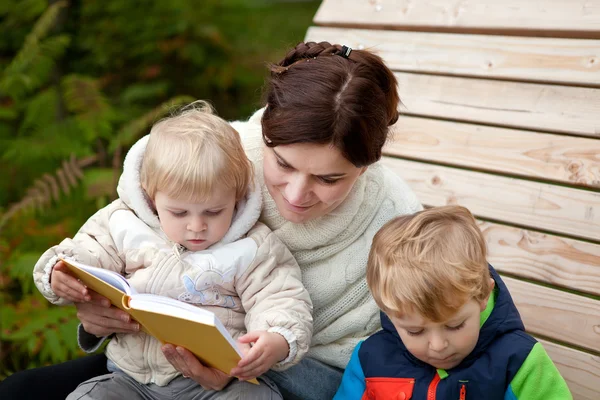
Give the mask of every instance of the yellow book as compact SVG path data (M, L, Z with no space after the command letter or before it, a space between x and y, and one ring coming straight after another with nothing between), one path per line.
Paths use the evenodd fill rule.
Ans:
M151 294L137 293L123 276L115 272L87 265L68 259L62 259L69 268L71 272L89 288L108 298L112 304L131 315L140 325L143 331L154 337L164 344L168 343L186 348L195 355L204 365L218 369L227 374L235 367L243 355L235 341L217 317L212 312L168 297ZM249 381L258 385L258 380L254 379Z

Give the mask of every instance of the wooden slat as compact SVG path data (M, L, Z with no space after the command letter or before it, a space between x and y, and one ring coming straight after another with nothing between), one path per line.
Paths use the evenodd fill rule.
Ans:
M385 154L498 172L511 175L518 175L578 185L600 188L600 140L501 128L412 117L401 117L393 129L393 140L388 143L384 149Z
M321 25L374 26L395 29L413 29L437 31L470 31L490 33L501 32L515 32L523 34L529 34L577 37L600 37L600 2L596 0L479 0L475 1L457 0L324 0L314 19L315 23Z
M538 339L557 367L568 385L573 395L574 400L598 400L600 392L600 357L566 347L544 340Z
M526 83L415 74L409 73L397 73L400 97L405 106L400 109L406 114L444 118L552 132L571 133L600 138L600 89L571 87Z
M600 296L600 245L570 239L561 237L489 222L479 221L479 226L483 233L487 242L489 262L499 271L549 284Z
M447 167L438 166L388 157L384 157L384 163L407 181L424 205L436 206L450 204L460 204L466 206L476 215L485 219L492 219L541 230L562 233L600 241L600 193L528 181Z
M353 48L367 48L376 51L391 69L401 71L483 77L543 82L565 83L596 87L600 85L600 40L539 38L410 32L316 27L311 27L306 34L307 41L328 41L334 43L341 43Z
M600 301L550 288L507 277L502 277L506 284L517 307L528 332L567 343L572 343L600 353Z

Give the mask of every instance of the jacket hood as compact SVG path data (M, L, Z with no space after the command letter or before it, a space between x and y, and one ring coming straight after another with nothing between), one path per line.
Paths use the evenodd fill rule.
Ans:
M123 172L119 180L117 191L120 198L141 220L154 229L161 232L159 219L153 208L150 200L141 186L140 173L144 153L150 136L146 135L133 145L125 157ZM258 221L262 208L261 188L256 178L246 198L238 201L232 223L228 231L218 244L219 245L230 243L242 238Z
M495 304L491 314L480 329L480 333L478 341L474 350L461 362L460 367L467 366L473 363L488 347L496 338L512 331L525 329L518 311L506 286L491 264L489 268L491 276L495 282L495 290L496 295ZM403 343L393 324L386 314L381 312L381 321L383 330L388 332L398 339L397 345L401 348L402 352L406 352L411 360L417 362L421 362L410 354Z

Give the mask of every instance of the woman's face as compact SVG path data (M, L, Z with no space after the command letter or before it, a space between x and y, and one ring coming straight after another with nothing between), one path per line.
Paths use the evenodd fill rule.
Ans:
M365 171L367 167L357 168L345 158L337 148L327 144L298 143L289 145L282 145L271 148L265 146L264 157L264 176L266 187L273 198L280 213L286 220L296 223L302 223L325 215L332 211L344 201L359 176Z

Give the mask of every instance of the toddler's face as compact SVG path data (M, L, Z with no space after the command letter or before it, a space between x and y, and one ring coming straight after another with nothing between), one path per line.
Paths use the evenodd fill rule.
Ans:
M157 191L154 201L156 210L160 220L161 228L169 239L185 247L191 251L197 251L204 250L221 240L230 228L236 205L234 189L229 189L220 185L205 203L190 203L169 197L166 193Z
M486 307L487 299L481 302L470 300L455 314L447 320L440 323L436 323L426 319L416 312L408 312L400 317L389 316L408 351L420 360L439 369L450 369L456 366L473 351L479 338L480 326L480 314Z

